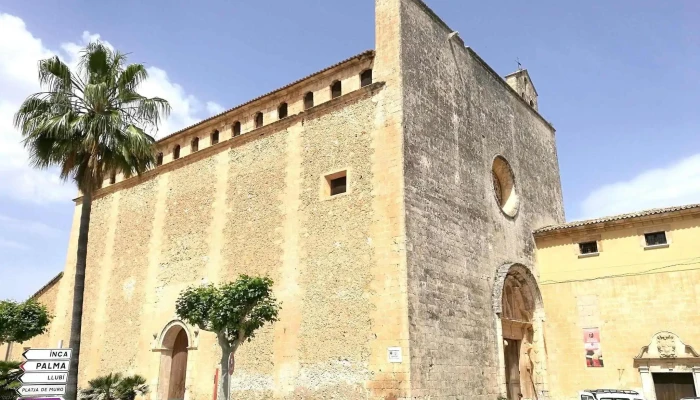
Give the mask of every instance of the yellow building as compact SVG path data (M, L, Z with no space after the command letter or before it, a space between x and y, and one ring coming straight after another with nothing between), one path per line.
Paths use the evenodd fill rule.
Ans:
M645 211L542 228L535 232L537 247L537 265L546 318L545 329L550 397L554 399L579 399L577 391L589 388L630 389L641 391L647 400L654 400L673 389L677 397L700 395L700 284L700 204Z

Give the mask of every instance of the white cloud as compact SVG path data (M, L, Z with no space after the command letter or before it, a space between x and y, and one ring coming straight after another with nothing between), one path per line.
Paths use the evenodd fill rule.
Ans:
M13 231L16 232L23 232L45 237L49 237L56 236L62 233L61 231L46 224L39 222L19 219L0 214L0 231L5 232Z
M207 110L209 114L210 115L214 115L222 113L225 109L224 107L214 102L210 101L206 103Z
M592 218L654 208L696 203L700 203L700 154L696 154L667 166L646 171L628 181L623 181L605 185L593 191L581 204L581 218Z
M72 182L62 183L54 170L43 171L32 168L28 163L27 154L21 143L21 134L14 128L12 119L20 104L27 96L40 90L37 77L37 61L58 54L70 67L75 68L81 49L92 40L101 39L99 34L84 32L79 40L65 42L56 50L46 48L40 38L34 37L21 18L7 14L0 13L0 89L0 160L0 196L6 197L16 200L38 204L71 200L77 193ZM149 80L142 85L141 92L147 96L158 96L164 98L170 102L172 109L171 115L162 125L157 136L163 136L193 124L202 119L219 111L223 108L214 102L203 102L187 92L179 85L170 80L165 70L157 67L148 67Z

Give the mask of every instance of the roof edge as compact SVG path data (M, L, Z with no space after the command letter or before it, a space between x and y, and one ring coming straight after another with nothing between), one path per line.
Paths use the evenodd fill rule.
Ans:
M196 123L181 129L157 140L156 143L164 142L184 132L202 125L224 115L242 108L264 98L288 89L301 83L307 80L339 67L350 62L367 57L375 57L375 50L366 50L366 51L334 64L321 70L294 81L286 85L247 101L234 107L217 114L204 119Z
M615 215L593 219L574 221L568 223L543 227L533 231L533 236L538 237L555 236L561 234L601 228L607 226L633 222L637 222L642 220L662 218L678 214L687 215L691 215L700 214L700 204L690 204L678 206L643 210L635 212Z
M531 106L508 84L503 77L502 77L484 60L478 55L475 50L468 46L464 47L470 55L471 54L476 60L478 62L501 83L511 95L517 99L523 104L532 112L555 134L556 130L552 124L541 114Z
M52 286L57 282L58 282L63 275L63 271L59 273L50 280L43 286L38 290L31 296L30 295L29 299L33 299L37 297L45 292Z

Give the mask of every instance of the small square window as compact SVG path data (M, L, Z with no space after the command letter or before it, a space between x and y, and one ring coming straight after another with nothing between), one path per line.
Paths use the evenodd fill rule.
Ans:
M342 171L325 176L325 188L323 191L326 197L331 197L342 194L347 192L348 188L347 183L347 171Z
M591 241L589 242L585 242L579 243L580 254L593 254L598 253L598 248L597 241Z
M647 246L654 246L663 245L667 244L667 240L666 235L664 231L659 232L647 233L643 236L645 236L645 242Z
M346 176L342 176L331 180L330 183L330 192L331 196L332 196L346 192L347 184L347 178Z

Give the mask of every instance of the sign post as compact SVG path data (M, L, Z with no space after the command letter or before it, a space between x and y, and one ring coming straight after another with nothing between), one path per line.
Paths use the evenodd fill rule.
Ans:
M56 349L28 349L23 354L25 360L19 367L25 372L18 380L23 384L16 390L19 396L18 400L63 400L67 378L72 353L72 349L67 349L60 348Z

